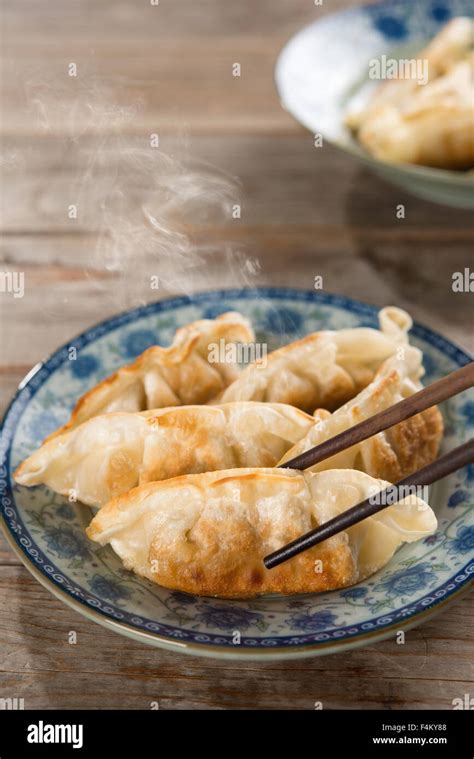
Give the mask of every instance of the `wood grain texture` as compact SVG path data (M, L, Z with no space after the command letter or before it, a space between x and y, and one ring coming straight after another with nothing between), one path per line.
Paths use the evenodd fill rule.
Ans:
M175 132L177 124L194 132L261 133L280 132L299 133L303 131L280 106L273 80L274 63L283 44L301 26L351 3L346 0L327 0L319 8L310 0L278 0L240 0L236 3L213 0L161 0L159 6L151 6L150 2L75 0L32 3L7 0L4 13L5 26L3 92L10 105L2 126L6 132L32 134L37 102L25 118L25 106L31 90L50 101L55 93L60 102L54 128L58 131L67 131L78 89L87 82L92 103L98 91L109 92L117 104L136 105L136 115L127 128L131 132L143 129ZM69 62L77 63L79 77L73 82L66 73ZM107 132L107 123L99 121L89 125L92 131ZM241 77L232 77L232 66L237 61L241 66Z
M440 206L414 198L401 189L392 187L361 168L357 162L329 145L315 149L310 135L304 131L299 137L231 135L166 137L160 140L160 152L150 146L150 134L144 130L140 136L82 137L79 142L60 136L37 135L33 144L28 137L3 137L2 144L11 161L1 170L9 189L3 200L3 231L9 235L32 231L77 234L93 231L102 220L99 203L119 191L124 191L131 210L150 199L150 194L165 188L172 194L179 190L181 174L186 169L193 171L197 189L208 190L210 207L217 207L216 199L206 179L208 170L217 172L230 185L234 177L240 184L233 193L242 206L240 219L221 218L214 221L238 232L240 225L292 226L295 232L318 228L323 237L312 240L316 250L330 241L345 244L352 239L360 244L372 240L419 242L438 244L474 241L472 220L466 211ZM68 207L77 203L77 219L68 218ZM405 219L397 218L397 204L405 204ZM91 172L96 185L91 185L89 177Z
M90 325L121 310L156 298L149 286L150 275L169 275L168 261L140 249L128 263L113 267L96 248L101 199L125 184L120 162L124 154L146 156L151 132L160 134L160 148L175 170L178 163L202 173L205 166L217 167L222 177L237 178L242 217L234 221L225 213L197 215L192 206L179 216L178 227L202 257L197 265L181 267L181 276L165 284L159 296L240 284L277 285L311 289L316 275L323 275L325 290L349 295L381 306L392 303L408 309L414 317L473 351L472 294L453 294L451 274L472 265L473 226L469 213L423 202L389 186L331 147L314 148L311 136L281 109L273 82L273 66L284 41L302 25L328 12L354 4L349 0L326 0L318 8L309 0L242 0L224 3L217 0L162 0L157 8L130 0L36 0L4 0L1 93L3 103L1 173L5 189L2 199L0 269L25 273L25 298L0 293L0 413L6 407L19 382L31 366ZM27 708L97 708L148 709L154 700L164 709L207 708L313 709L316 700L326 708L451 709L453 699L472 691L474 646L472 594L407 634L405 646L391 640L340 655L287 663L237 663L206 660L152 649L116 635L88 621L59 602L31 577L0 535L0 696L23 697ZM135 213L150 193L150 178L163 186L160 173L135 171L130 182L126 173L124 216ZM93 189L80 179L96 154ZM66 75L68 62L77 62L79 75L74 81ZM78 219L68 219L68 204L79 203ZM398 220L395 214L397 204L406 204L406 219ZM241 63L242 77L232 78L232 63ZM70 630L78 632L77 646L66 642Z
M0 618L2 689L25 699L25 708L90 708L149 709L151 701L158 701L161 708L263 708L314 709L315 701L323 701L323 708L417 708L450 709L454 699L469 691L472 669L468 663L474 638L470 617L469 599L462 600L440 616L407 634L404 646L391 640L341 655L292 662L238 663L208 660L164 652L118 637L71 612L59 603L36 582L31 582L24 568L4 567L0 576ZM77 645L68 644L68 632L77 632ZM100 678L100 687L91 687L92 683Z

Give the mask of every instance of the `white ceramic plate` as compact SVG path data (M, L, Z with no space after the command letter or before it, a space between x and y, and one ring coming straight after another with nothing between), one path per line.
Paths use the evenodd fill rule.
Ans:
M359 106L367 101L375 84L369 77L369 61L384 54L395 59L411 57L439 32L449 19L456 16L474 16L472 0L415 0L391 0L385 2L363 6L323 17L300 31L285 46L276 65L275 78L282 104L294 117L316 135L346 151L388 181L426 199L459 207L474 208L474 178L472 174L403 164L391 164L377 160L364 151L344 124L345 113L357 102Z

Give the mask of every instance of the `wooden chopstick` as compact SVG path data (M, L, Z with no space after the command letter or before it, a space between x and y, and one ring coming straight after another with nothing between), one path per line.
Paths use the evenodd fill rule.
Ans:
M306 469L376 434L469 388L474 386L474 362L471 363L424 388L413 395L353 426L332 438L286 462L280 465L283 468Z
M380 511L404 497L407 487L427 485L446 476L462 466L474 462L474 438L402 480L343 513L265 557L263 561L266 568L270 569L345 529ZM306 469L408 418L469 388L474 386L474 361L467 365L374 416L348 429L319 445L280 465L281 468Z
M270 569L342 531L350 527L364 519L375 514L407 496L406 488L416 486L428 485L450 474L461 467L474 462L474 437L468 441L397 483L390 486L337 516L317 528L312 530L267 556L263 560L266 568Z

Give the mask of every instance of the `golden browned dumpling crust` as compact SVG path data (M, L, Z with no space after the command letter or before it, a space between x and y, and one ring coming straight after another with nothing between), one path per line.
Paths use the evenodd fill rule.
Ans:
M269 571L263 565L264 556L384 488L389 484L354 470L331 470L318 473L271 469L234 469L224 471L185 476L143 486L113 500L97 513L87 530L88 537L104 545L109 543L128 569L163 586L199 595L246 598L265 593L296 593L324 591L343 587L358 582L384 566L401 543L417 540L436 530L436 519L428 504L412 496Z
M390 428L316 465L311 471L319 471L335 468L352 468L364 471L374 477L396 482L433 461L438 454L443 432L443 421L439 408L433 407ZM409 345L398 357L394 356L387 360L377 373L373 382L354 398L332 414L325 410L315 411L316 424L309 428L305 436L286 452L279 465L333 437L345 430L369 418L415 393L422 388L421 382L413 377L421 375L421 353Z
M44 484L61 494L91 506L100 507L112 498L150 481L170 478L185 474L248 466L274 466L284 453L302 437L315 423L315 418L289 405L251 402L238 402L215 406L182 406L136 413L109 413L94 417L46 442L17 468L14 476L17 483L26 486Z
M230 361L208 362L210 346L221 343L252 343L256 339L248 320L238 313L229 312L213 320L199 320L178 330L170 347L153 346L140 355L135 362L120 369L93 388L79 399L67 423L47 438L51 438L66 431L99 414L121 411L134 412L171 406L205 403L235 380L239 372L239 365Z
M466 170L474 167L474 20L469 18L458 18L452 20L417 57L426 67L428 81L419 83L413 78L400 78L388 80L378 88L368 105L363 111L347 114L346 123L355 132L360 143L376 158L393 163L408 163L447 169Z
M310 335L272 352L268 355L265 363L254 363L245 368L236 380L212 402L217 403L250 400L268 402L288 403L311 413L318 407L333 410L352 398L372 381L381 364L401 348L408 345L408 332L412 325L411 317L404 310L393 307L386 307L379 312L380 329L360 328L322 331Z

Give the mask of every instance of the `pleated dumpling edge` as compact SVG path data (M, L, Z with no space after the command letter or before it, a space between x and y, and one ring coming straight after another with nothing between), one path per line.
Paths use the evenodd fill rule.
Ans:
M287 594L325 591L350 586L383 567L401 543L413 541L432 533L436 529L437 519L428 504L412 496L389 508L269 571L262 565L264 556L382 489L389 484L355 470L332 470L316 473L287 470L247 468L185 476L140 487L110 502L94 517L87 531L88 537L104 545L109 543L127 568L152 581L169 588L199 595L240 598L248 598L267 593Z

